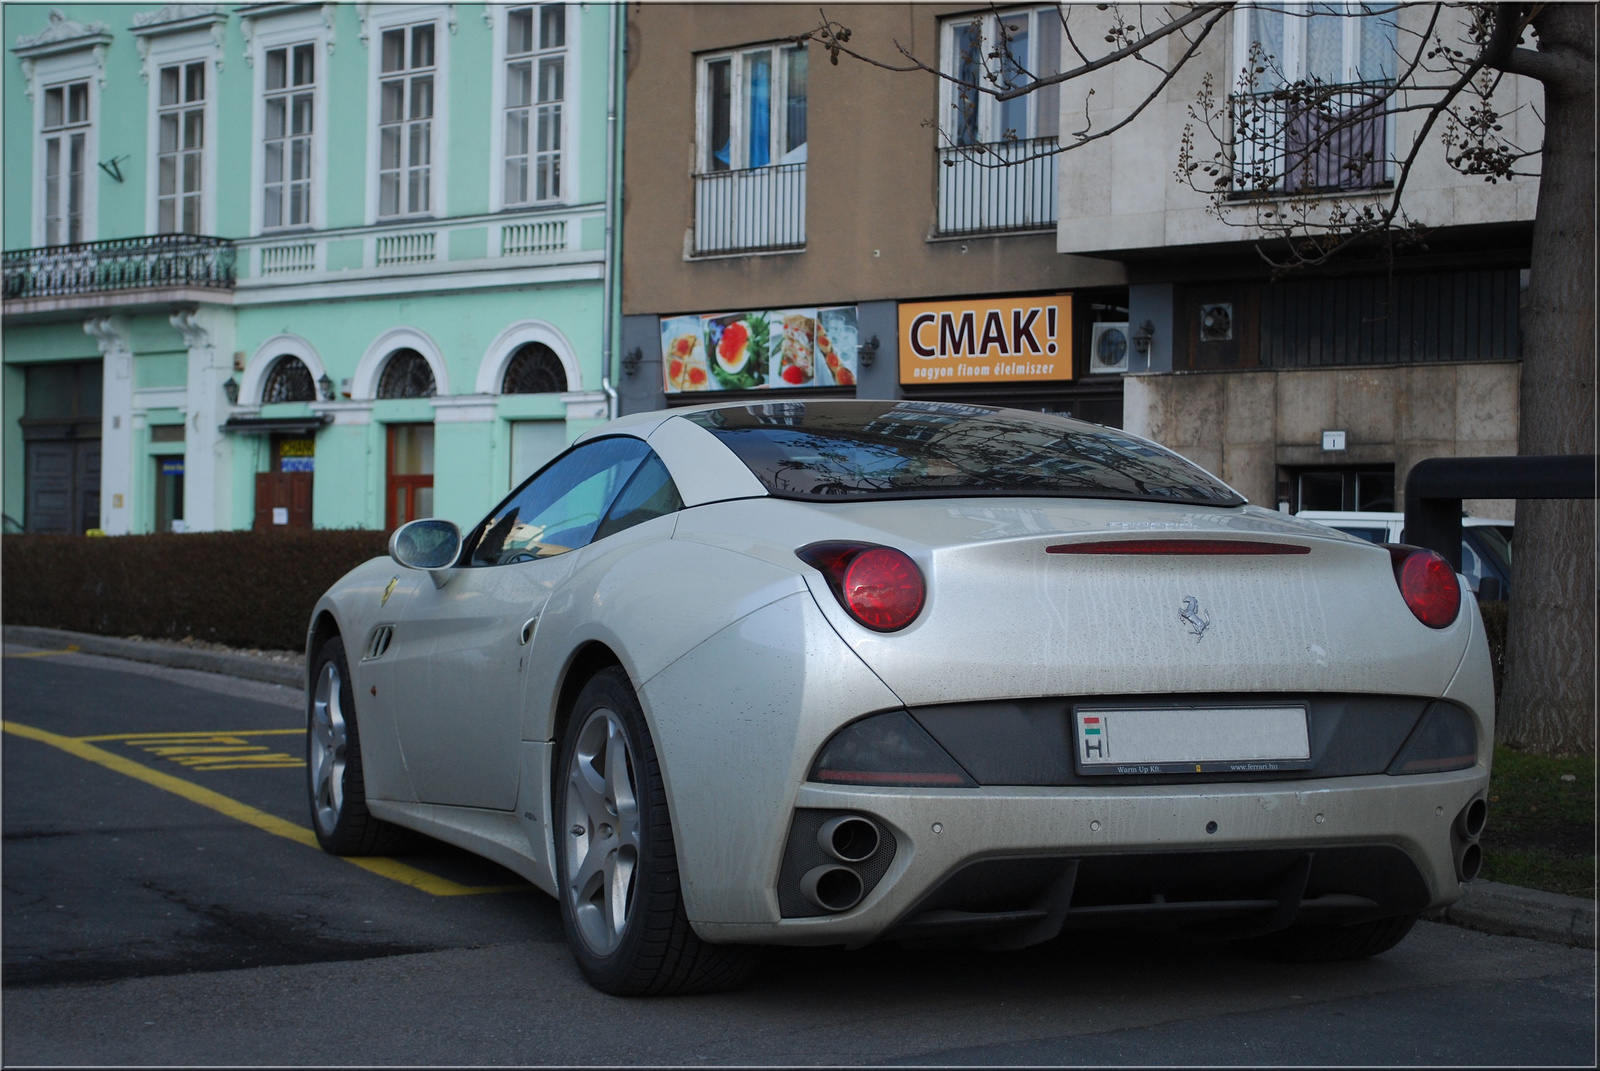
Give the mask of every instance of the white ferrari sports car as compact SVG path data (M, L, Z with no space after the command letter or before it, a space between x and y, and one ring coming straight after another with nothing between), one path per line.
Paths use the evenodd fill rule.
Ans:
M1442 557L1414 547L1375 544L1254 506L1207 472L1149 440L1063 417L929 401L806 401L711 406L627 416L586 435L512 493L465 535L447 520L417 520L394 531L389 555L354 568L317 603L308 632L308 790L317 838L332 853L382 852L397 826L419 831L503 863L558 899L573 954L590 982L612 994L682 992L737 984L761 944L858 944L885 939L1025 947L1077 927L1162 924L1242 941L1273 957L1330 959L1373 955L1399 942L1420 912L1455 901L1478 869L1494 726L1490 660L1476 603Z

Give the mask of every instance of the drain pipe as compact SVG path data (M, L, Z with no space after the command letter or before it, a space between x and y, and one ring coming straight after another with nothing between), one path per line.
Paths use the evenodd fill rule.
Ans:
M619 135L617 82L618 16L625 18L625 4L612 5L608 34L607 77L607 150L605 175L606 197L604 230L602 356L603 367L601 385L607 397L608 417L615 420L620 414L620 398L614 383L616 336L614 324L620 304L613 292L618 283L615 242L617 206L616 185L619 179L619 170L616 165Z

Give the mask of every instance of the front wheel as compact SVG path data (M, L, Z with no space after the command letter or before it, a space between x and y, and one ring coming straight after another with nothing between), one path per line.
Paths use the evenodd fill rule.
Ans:
M362 855L394 850L401 845L403 830L371 816L367 809L358 723L356 717L353 684L342 640L336 637L323 644L316 654L315 673L307 710L307 784L313 829L320 845L332 855Z
M746 946L719 946L700 941L690 925L683 905L668 807L653 743L634 692L620 667L612 667L592 677L580 694L561 743L553 801L557 839L558 891L566 937L581 970L595 987L618 996L716 991L741 984L754 966L757 950Z

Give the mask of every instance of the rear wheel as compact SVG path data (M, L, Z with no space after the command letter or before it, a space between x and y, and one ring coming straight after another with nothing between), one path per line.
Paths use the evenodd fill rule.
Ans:
M342 639L336 637L326 642L317 653L307 720L307 781L312 825L320 845L334 855L361 855L397 850L405 838L405 831L371 816L366 805L363 767L351 677Z
M1409 914L1347 925L1302 925L1240 942L1241 947L1254 954L1281 962L1319 962L1360 959L1380 954L1394 947L1409 933L1417 919L1417 915Z
M624 671L614 666L592 677L580 694L561 743L553 799L557 840L558 894L567 938L581 971L597 989L620 996L716 991L742 984L754 965L758 950L747 946L717 946L701 941L690 926L682 900L674 842L662 778L644 716Z

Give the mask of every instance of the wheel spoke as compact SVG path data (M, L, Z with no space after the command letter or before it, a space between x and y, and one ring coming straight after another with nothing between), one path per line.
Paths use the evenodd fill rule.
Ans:
M587 762L578 762L570 775L570 782L576 790L584 812L581 817L586 819L591 833L603 823L609 820L610 816L605 797L605 787L599 776ZM574 815L569 817L576 819L581 816Z

